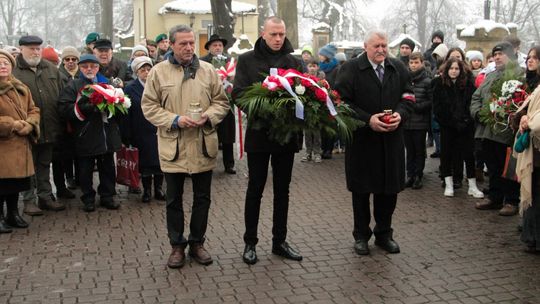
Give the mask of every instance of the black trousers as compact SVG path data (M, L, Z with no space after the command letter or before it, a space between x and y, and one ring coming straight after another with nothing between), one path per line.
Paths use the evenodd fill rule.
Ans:
M74 179L76 174L78 174L78 165L77 161L71 158L61 159L53 160L52 163L53 178L57 191L61 189L66 189L66 179ZM73 172L75 168L75 173Z
M246 244L254 245L258 243L257 233L260 211L261 201L267 178L269 161L271 161L273 177L273 190L274 194L273 203L273 226L272 231L273 239L273 244L280 244L286 240L287 232L287 224L289 201L289 186L291 181L294 158L294 152L286 152L282 153L247 153L248 162L249 178L245 204L245 229L244 240Z
M205 235L207 228L209 208L211 203L211 191L212 171L200 172L202 173L191 174L193 189L193 199L192 212L190 222L190 233L187 240L184 236L184 218L183 199L184 183L187 173L164 173L165 178L167 185L166 200L167 198L166 212L167 226L169 241L172 246L186 245L188 243L203 243L205 239Z
M223 164L226 169L229 168L234 168L235 163L234 158L233 147L234 143L222 143L222 148Z
M441 166L440 170L442 178L452 176L455 181L461 181L463 178L463 162L465 162L467 177L470 178L475 178L474 140L474 130L472 127L462 131L460 131L451 128L441 127L440 133L441 147L440 158Z
M410 177L416 177L414 176L422 177L425 166L426 152L426 136L427 130L405 130L404 134L404 138L406 150L407 164L407 176Z
M114 153L107 153L105 154L96 156L78 157L80 186L82 193L81 200L85 203L90 203L95 201L96 192L93 188L93 170L96 163L98 168L99 180L98 192L100 196L100 201L107 201L112 200L115 193L116 175L114 159Z
M376 224L373 231L371 230L370 225L371 214L370 209L370 193L359 193L353 192L352 197L354 221L353 236L355 240L363 240L368 241L374 233L376 238L391 238L393 233L392 224L392 217L396 206L397 198L397 194L373 194L373 201L374 217Z
M518 182L508 179L502 177L506 158L507 145L486 139L483 139L482 146L484 153L484 157L489 174L489 199L495 203L505 203L517 206L519 203L520 186Z

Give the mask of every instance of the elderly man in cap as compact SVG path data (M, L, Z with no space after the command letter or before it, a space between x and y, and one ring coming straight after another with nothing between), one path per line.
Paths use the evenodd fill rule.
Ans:
M415 43L412 39L408 38L404 38L400 43L399 55L400 55L399 59L404 63L406 67L408 67L409 59L409 57L413 51L415 47Z
M93 187L93 170L97 162L100 183L98 187L98 191L100 198L100 204L107 209L118 209L120 205L112 199L115 192L115 175L114 153L121 149L121 140L116 115L110 118L91 103L87 96L78 96L83 87L90 84L107 83L108 79L99 73L100 63L94 55L86 54L80 57L79 64L80 74L79 78L72 81L61 93L59 105L59 110L62 116L71 123L75 137L75 151L79 167L79 177L82 194L83 210L87 212L95 211L95 200L96 192Z
M93 54L94 45L96 41L100 39L100 34L96 32L91 32L86 36L85 41L86 46L84 48L83 53L86 54Z
M222 149L224 169L227 174L236 174L234 158L233 147L235 140L236 131L235 126L235 119L233 111L233 107L232 106L227 115L217 127L219 143ZM200 58L200 60L205 61L212 64L214 59L220 61L224 64L231 59L222 54L228 42L228 41L216 34L213 34L203 47L210 52L205 56ZM227 80L232 82L232 78Z
M156 61L159 62L164 60L164 57L166 53L170 50L170 42L167 36L167 34L163 33L161 34L160 34L156 37L155 42L157 45L158 51Z
M519 183L512 180L503 178L502 175L506 158L507 148L513 146L514 138L513 131L509 128L501 132L494 132L491 127L480 121L479 114L485 101L492 98L491 87L502 77L505 70L511 68L516 70L516 75L522 75L523 72L517 63L513 47L509 42L501 42L494 46L492 53L496 66L496 70L488 74L483 82L473 95L470 106L471 116L475 118L477 122L475 134L475 139L482 139L482 151L489 151L489 153L484 153L484 158L489 174L489 187L488 200L476 203L476 208L480 210L500 209L498 215L508 216L515 215L518 211L520 188Z
M35 105L40 108L41 116L40 126L41 134L38 142L32 149L35 168L34 188L23 193L23 199L25 207L24 212L29 215L42 215L42 209L58 211L65 209L65 205L57 201L52 192L52 187L50 181L50 167L52 159L53 147L57 140L60 130L60 124L57 109L59 94L63 87L62 78L58 69L51 63L41 58L42 39L36 36L22 36L19 41L21 55L17 57L16 64L12 74L30 88ZM37 195L39 208L35 204Z
M108 78L111 82L111 84L117 87L124 87L124 81L130 80L127 64L123 61L113 57L113 51L112 42L107 39L98 39L94 44L93 53L99 61L100 67L100 74Z

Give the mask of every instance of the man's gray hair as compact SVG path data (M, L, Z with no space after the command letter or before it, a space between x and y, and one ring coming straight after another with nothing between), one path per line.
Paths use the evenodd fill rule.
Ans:
M382 38L388 41L388 36L386 32L382 30L378 29L372 29L374 30L370 30L366 35L364 39L364 42L367 42L371 40L372 38L377 37Z
M175 41L175 34L178 33L188 33L193 32L193 29L190 27L186 25L180 24L182 25L177 25L171 28L169 32L169 39L171 43L174 43Z

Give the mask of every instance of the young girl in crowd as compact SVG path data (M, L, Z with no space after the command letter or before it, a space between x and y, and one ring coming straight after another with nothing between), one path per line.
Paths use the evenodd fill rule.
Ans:
M440 70L442 75L434 80L433 99L434 114L436 119L440 125L441 135L441 175L444 179L445 183L444 195L450 197L454 196L454 181L453 175L459 177L463 171L463 161L465 161L468 181L469 185L468 194L476 198L483 198L484 194L477 188L475 175L474 148L474 122L469 113L469 108L472 95L475 90L474 84L469 74L468 68L463 61L456 58L450 57L443 65Z

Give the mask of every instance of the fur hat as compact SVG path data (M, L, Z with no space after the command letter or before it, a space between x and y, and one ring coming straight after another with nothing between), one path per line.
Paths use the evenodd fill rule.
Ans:
M445 42L444 41L444 34L441 30L437 30L433 32L431 36L431 42L433 42L433 40L435 37L439 37L441 39L441 43Z
M412 50L410 51L414 51L415 45L416 45L414 41L413 40L409 38L406 38L402 40L399 45L401 48L401 45L405 45L410 46L408 47Z
M507 55L510 59L516 59L516 54L515 56L513 45L508 42L500 42L493 47L492 51L492 55L494 55L496 51L497 52L502 52Z
M137 51L141 51L145 53L145 57L146 56L150 55L148 54L148 50L145 46L141 45L136 45L138 46L133 47L131 54L131 57L133 57L133 56Z
M153 66L153 62L152 62L151 58L150 58L146 56L142 56L134 58L131 64L131 68L134 73L136 73L142 66L147 65Z
M324 56L329 59L333 59L335 56L337 52L337 49L335 45L331 44L327 44L319 50L318 54Z
M9 51L7 51L4 49L0 49L0 57L3 57L8 59L11 64L12 68L15 67L15 60L14 58Z
M468 61L477 60L483 61L484 60L483 55L480 51L475 50L471 50L466 52L466 58Z
M56 65L58 65L60 60L58 54L54 48L50 46L43 48L42 53L42 58L43 58L51 62Z
M78 59L80 59L80 53L75 47L69 46L67 47L66 47L62 50L61 57L63 59L69 56L75 57Z

